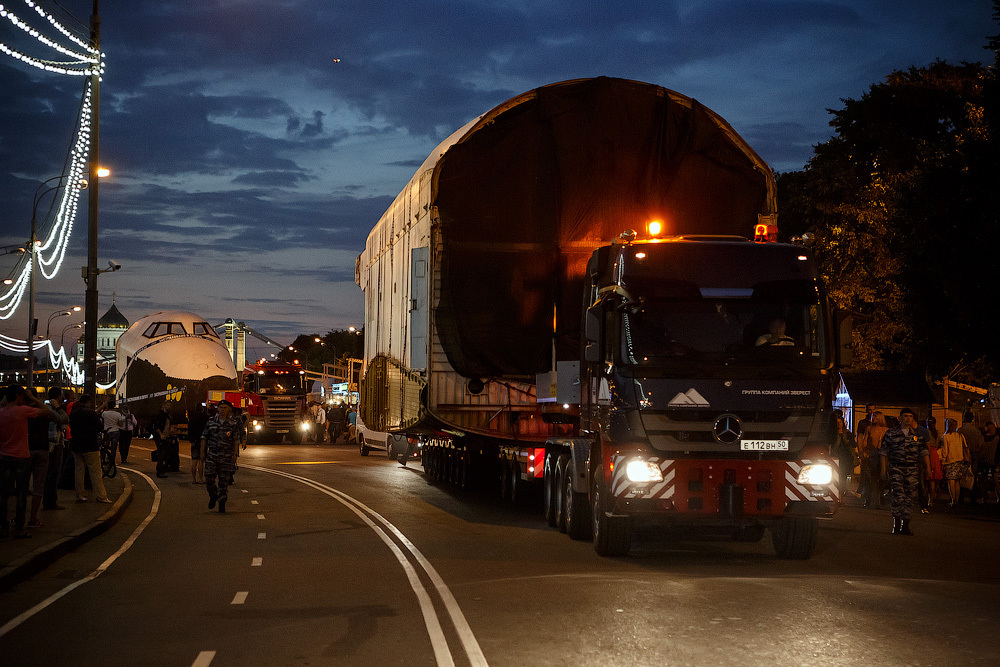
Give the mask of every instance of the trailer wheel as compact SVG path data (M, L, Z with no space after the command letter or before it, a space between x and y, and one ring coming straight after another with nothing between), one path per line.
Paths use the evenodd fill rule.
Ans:
M573 487L575 468L572 462L567 462L563 475L563 480L561 504L566 532L571 539L578 540L590 539L592 535L592 528L587 496L583 493L576 492Z
M544 501L544 513L546 521L550 527L557 527L557 515L559 500L559 496L558 489L555 484L556 480L555 467L556 469L556 455L553 453L547 453L545 459L543 477Z
M359 436L359 449L361 456L368 456L370 449L366 444L363 438Z
M512 505L517 506L523 505L527 499L529 486L527 482L521 478L521 472L519 462L513 459L509 463L509 477L508 488L509 498Z
M606 557L627 555L631 545L632 537L632 528L631 519L627 517L616 517L608 516L607 512L610 504L607 498L609 492L602 482L597 481L593 486L593 539L595 551L600 555Z
M818 537L818 520L814 517L785 517L781 522L771 528L774 549L779 558L786 559L807 559L812 556Z

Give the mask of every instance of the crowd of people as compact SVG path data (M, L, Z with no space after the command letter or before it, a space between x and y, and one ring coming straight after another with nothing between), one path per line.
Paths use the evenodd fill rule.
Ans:
M864 507L882 507L887 494L894 519L893 533L912 534L909 525L910 514L917 506L923 514L941 498L947 497L948 506L953 507L966 500L971 503L997 503L1000 499L1000 452L996 424L988 420L980 430L973 412L965 412L960 426L955 419L946 419L943 431L939 431L936 418L931 415L921 422L912 410L905 408L897 415L887 415L873 405L867 405L865 418L858 423L856 435L847 430L842 419L838 419L837 454L841 463L841 480L848 480L856 467L860 472L857 491L845 484L846 491L859 499Z
M97 503L110 503L103 481L100 462L100 449L103 441L126 462L130 443L136 428L136 420L127 408L116 408L113 400L96 407L92 395L77 396L72 390L49 388L43 398L34 387L25 388L17 385L10 385L4 388L0 403L0 536L7 537L12 529L14 538L30 538L30 530L41 526L40 511L53 511L66 509L58 503L58 489L67 487L71 479L77 502L87 502L89 492ZM14 518L8 522L8 505L11 495L15 498Z
M336 403L325 406L321 403L313 401L309 407L309 415L315 426L313 433L314 442L321 443L329 442L335 444L343 437L345 442L352 442L355 436L354 429L356 425L357 411L355 406L343 403Z

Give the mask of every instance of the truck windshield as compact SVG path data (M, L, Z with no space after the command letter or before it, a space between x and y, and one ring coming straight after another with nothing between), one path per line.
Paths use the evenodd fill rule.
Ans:
M670 288L658 290L658 295L640 299L622 308L621 360L630 365L668 368L680 361L759 367L824 367L827 357L823 313L813 281L793 280L762 283L749 288L701 288L689 283L674 282Z
M268 371L263 375L254 373L251 377L256 392L262 395L273 394L301 394L306 393L303 376L293 371L282 371L276 372Z

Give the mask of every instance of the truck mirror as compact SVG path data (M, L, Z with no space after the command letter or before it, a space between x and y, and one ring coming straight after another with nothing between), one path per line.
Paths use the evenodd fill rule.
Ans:
M853 317L850 313L838 310L836 311L837 329L837 353L836 358L839 367L846 368L853 365Z
M601 340L602 307L596 305L588 308L585 317L585 339L589 342L596 342Z

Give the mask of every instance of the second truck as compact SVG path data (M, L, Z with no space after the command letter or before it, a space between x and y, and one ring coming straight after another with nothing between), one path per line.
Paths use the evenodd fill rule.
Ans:
M626 555L638 526L677 526L756 542L769 528L779 557L808 558L817 543L818 517L832 515L840 501L836 463L831 453L837 344L830 309L809 250L798 245L776 243L775 183L770 168L721 117L688 97L652 84L601 77L552 84L517 96L462 127L431 154L371 231L355 275L365 295L365 364L360 410L364 422L378 430L420 437L426 474L462 486L491 487L514 502L540 484L548 522L577 539L591 539L600 555Z

